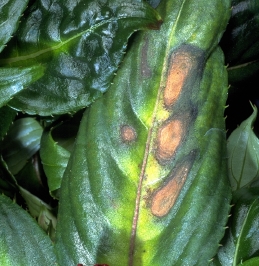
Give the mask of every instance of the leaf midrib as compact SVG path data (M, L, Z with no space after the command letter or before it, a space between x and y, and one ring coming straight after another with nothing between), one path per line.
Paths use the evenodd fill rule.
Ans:
M141 197L142 185L144 178L144 174L146 169L150 148L150 146L152 138L156 117L158 106L159 101L163 86L164 79L163 75L160 81L160 82L155 105L150 129L149 129L146 143L144 156L141 170L139 178L139 181L137 191L135 206L133 219L131 233L130 241L129 260L129 266L133 266L134 260L134 254L136 234L139 214L140 201ZM167 45L165 51L165 55L161 73L165 73L167 66L167 56L169 53L176 28L177 24L180 18L180 14L182 13L183 7L187 0L183 0L177 16L168 39Z

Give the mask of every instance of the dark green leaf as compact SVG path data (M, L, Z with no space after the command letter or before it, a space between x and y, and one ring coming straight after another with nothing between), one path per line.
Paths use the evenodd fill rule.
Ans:
M18 26L20 18L27 5L28 1L29 0L1 0L0 5L0 52L2 51L6 44L12 36L12 35L16 30Z
M227 29L221 41L221 45L225 54L227 64L230 64L230 66L235 66L246 63L252 62L257 59L258 61L259 53L259 30L258 32L259 24L259 2L256 0L232 0L231 2L232 6L231 11L232 12Z
M10 108L6 106L0 108L0 144L1 142L1 141L7 132L16 115L16 112ZM1 147L1 143L0 145Z
M231 67L228 68L229 83L232 84L239 84L236 86L240 86L240 82L243 82L248 80L254 76L256 76L259 71L259 61L257 60L254 61L246 63Z
M253 108L253 114L247 119L235 130L231 134L228 139L227 145L228 151L228 160L229 176L231 183L232 189L235 190L248 185L255 181L259 179L259 140L253 131L253 124L257 116L257 110L256 106L252 106Z
M46 202L49 202L51 198L49 194L49 189L47 185L46 178L42 165L41 160L39 153L37 153L27 160L26 164L15 176L15 178L18 184L25 189L29 191Z
M239 266L258 266L259 264L259 257L255 257L255 258L250 259L238 265Z
M3 160L1 155L0 160L0 192L13 199L18 191L19 191L18 188L16 181L12 174L8 171L6 163Z
M19 190L27 205L29 212L34 218L38 218L38 223L41 228L48 233L51 228L52 228L51 234L51 238L54 239L55 237L56 222L56 218L53 213L55 213L54 212L53 208L39 198L34 195L27 190L19 186Z
M228 233L225 237L221 247L215 260L214 265L218 265L227 266L231 265L235 266L241 264L254 257L259 255L259 197L258 188L244 188L240 190L235 192L233 201L234 205L232 211L232 215L230 220Z
M60 188L62 178L68 162L70 156L70 152L66 149L61 146L56 142L53 140L52 135L52 131L47 131L43 133L41 141L41 147L40 154L44 170L47 177L49 189L51 192L56 190Z
M48 236L38 226L33 218L15 203L8 198L0 194L0 248L1 252L0 259L0 265L6 266L31 265L43 266L50 265L56 265L56 258L54 253L52 244Z
M7 136L4 140L3 145L3 157L7 164L9 169L13 174L17 174L24 166L29 158L39 150L40 146L40 141L43 130L39 123L34 119L29 117L27 118L23 118L16 120L10 128L8 132Z
M27 85L35 81L41 77L42 76L43 76L44 71L44 67L40 65L41 66L36 66L24 68L0 68L0 107L4 105L10 101L17 93L25 89Z
M60 114L76 111L88 105L106 91L113 79L115 73L124 55L129 36L136 30L146 28L159 28L161 17L145 2L134 0L123 2L118 0L104 1L67 0L59 1L37 0L28 13L28 17L24 18L19 28L14 44L2 53L1 65L24 66L29 66L43 63L46 67L45 75L38 81L30 85L28 89L15 96L10 105L15 108L33 114L37 113L43 115Z

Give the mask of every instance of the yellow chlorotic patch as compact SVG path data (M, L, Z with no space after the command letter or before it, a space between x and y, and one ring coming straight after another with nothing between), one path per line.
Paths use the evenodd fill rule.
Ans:
M153 215L160 217L165 216L170 210L173 206L184 184L189 172L190 165L188 162L183 164L174 172L170 178L170 181L165 184L162 188L157 191L153 197L151 207L151 211Z
M145 175L148 183L152 183L157 181L157 177L161 175L161 166L154 157L150 154L148 158L147 165L145 169Z
M183 126L181 121L179 120L173 120L164 125L158 130L157 143L156 157L160 160L168 160L172 158L175 152L181 141L183 133Z
M134 161L134 156L129 154L124 154L120 156L120 158L118 164L123 173L127 176L127 178L131 180L131 182L136 183L137 183L139 178L140 169L139 164Z
M179 53L172 54L171 58L170 67L167 77L166 84L163 97L165 106L167 107L171 107L175 102L178 98L184 85L186 79L193 65L193 63L191 55L187 52L177 52Z

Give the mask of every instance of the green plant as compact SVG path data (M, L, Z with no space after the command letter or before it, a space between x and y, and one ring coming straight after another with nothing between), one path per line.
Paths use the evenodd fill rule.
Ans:
M229 82L230 86L228 101L233 101L237 88L245 86L258 71L257 41L244 42L257 34L258 3L251 0L247 2L223 0L206 2L202 0L145 1L91 0L6 0L0 6L0 131L1 138L0 181L0 265L107 265L111 266L130 265L138 266L161 265L257 265L259 256L258 229L258 165L257 153L258 139L252 128L257 114L255 105L253 115L231 134L227 145L224 114ZM244 24L249 34L237 31ZM140 33L133 33L140 29L145 30Z

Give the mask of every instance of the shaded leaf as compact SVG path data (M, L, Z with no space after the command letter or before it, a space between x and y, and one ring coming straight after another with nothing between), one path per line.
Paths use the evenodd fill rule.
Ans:
M7 197L0 195L0 247L1 253L0 260L0 264L6 266L29 265L36 265L41 266L52 265L56 265L56 258L54 253L52 244L48 236L38 226L33 218L21 208Z
M40 146L40 141L43 130L39 123L33 118L27 117L28 118L23 118L16 120L10 128L7 136L4 141L3 146L3 152L2 150L3 157L7 164L9 169L13 174L17 174L25 165L28 159L39 150Z
M42 136L41 143L41 147L40 154L44 170L47 177L49 189L52 192L60 188L63 175L64 172L67 166L68 161L70 156L70 151L69 151L61 146L56 142L53 139L51 133L52 135L52 130L48 131L45 131ZM58 195L55 196L58 197Z
M246 81L255 76L256 76L259 70L259 60L257 60L250 62L246 63L231 67L228 68L229 83L232 84L237 84L237 86L240 86L240 82L242 82Z
M25 89L27 85L37 80L42 76L43 76L44 71L44 67L40 65L39 66L35 66L24 68L0 68L0 107L4 105L10 101L17 93Z
M47 185L46 177L43 169L41 159L39 154L37 151L37 153L27 160L26 164L15 176L15 178L18 184L25 189L29 191L41 199L46 202L50 202L51 198L49 194L49 189Z
M75 145L62 181L59 212L58 217L56 249L60 265L72 265L79 263L86 265L102 264L115 265L206 265L218 248L218 244L223 235L229 209L230 195L230 188L227 177L226 145L223 114L227 91L227 75L222 52L215 47L226 25L230 9L228 1L211 1L205 6L202 1L164 1L159 10L165 20L160 31L146 32L136 38L119 71L110 90L87 109L81 123Z
M254 257L259 255L259 199L258 188L243 188L240 190L235 192L233 199L234 206L232 210L232 215L229 224L229 229L223 241L213 265L221 265L226 266L233 265L233 266L246 264L246 261ZM254 261L258 261L258 258L251 261L251 263ZM247 265L251 265L248 263L247 261Z
M30 214L35 218L38 218L38 223L43 230L49 233L50 231L51 235L51 238L54 239L55 237L56 222L56 218L54 215L54 211L52 207L46 203L42 201L43 200L39 198L34 195L27 190L19 186L19 190L22 196L25 200Z
M4 194L12 199L13 199L18 191L18 187L15 179L12 174L8 171L8 168L5 162L3 160L1 155L0 160L0 192Z
M5 45L10 39L16 30L18 26L20 18L27 5L27 3L30 1L26 0L1 0L0 7L0 52L2 51L5 46Z
M226 63L232 66L236 66L247 63L255 61L259 56L259 33L258 29L259 25L259 2L256 0L232 0L231 16L225 33L221 41L221 45L223 49L226 59Z
M255 181L259 178L259 140L253 131L252 127L255 120L257 116L257 110L256 106L252 106L253 108L253 114L249 118L242 122L240 126L235 130L231 134L228 139L227 145L228 151L228 162L229 176L232 188L232 190L236 190L242 187L249 185Z
M159 28L161 17L144 1L133 0L123 3L119 0L103 1L87 1L81 0L77 1L71 0L58 1L38 0L30 9L27 16L21 23L13 46L9 46L2 54L1 65L24 66L29 66L43 63L46 67L45 75L38 81L30 85L28 89L18 94L10 103L11 107L33 114L37 113L43 115L60 114L76 111L88 105L107 90L124 55L128 38L136 30L146 28Z
M6 106L2 107L0 109L0 143L7 132L16 115L16 112L10 108ZM0 146L1 148L1 143Z

